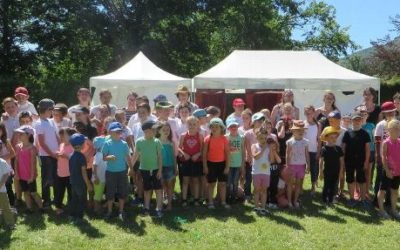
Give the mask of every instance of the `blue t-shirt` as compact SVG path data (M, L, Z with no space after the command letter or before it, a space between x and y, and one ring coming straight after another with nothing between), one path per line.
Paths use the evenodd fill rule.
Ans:
M71 186L76 187L85 187L85 183L82 174L82 168L86 169L87 163L85 156L80 152L74 151L69 160L69 164L70 178L69 176Z
M173 158L175 157L174 154L173 149L173 145L169 143L165 144L162 144L162 148L161 148L163 167L172 167L174 163Z
M375 151L374 134L375 125L372 123L367 122L366 124L362 125L362 129L364 129L367 133L368 131L368 134L370 138L371 142L370 143L370 149L371 151Z
M113 155L117 158L115 160L107 161L107 167L106 171L113 172L121 172L126 170L127 169L127 165L126 158L129 154L129 149L128 145L125 141L121 140L114 140L110 139L112 140L106 140L103 147L102 152L104 156Z

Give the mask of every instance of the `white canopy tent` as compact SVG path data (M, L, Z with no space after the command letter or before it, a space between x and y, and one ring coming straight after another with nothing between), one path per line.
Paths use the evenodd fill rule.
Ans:
M323 92L327 90L332 90L335 94L338 107L342 112L350 112L354 107L362 102L362 91L367 87L372 87L378 90L380 89L380 83L379 79L355 72L342 67L327 59L319 51L250 51L236 50L218 64L205 72L194 77L194 89L292 89L295 96L295 105L301 109L306 105L313 105L318 106L322 105L322 100Z
M113 96L112 103L120 107L125 107L127 103L127 94L131 91L137 92L140 96L145 95L150 99L151 103L154 97L159 94L167 95L165 96L174 103L176 100L175 93L177 86L181 84L186 86L191 90L191 80L174 75L163 70L158 67L152 62L140 51L134 58L120 68L113 72L105 75L92 77L90 79L90 88L95 87L95 92L93 96L92 104L96 105L100 103L98 93L103 89L109 89Z

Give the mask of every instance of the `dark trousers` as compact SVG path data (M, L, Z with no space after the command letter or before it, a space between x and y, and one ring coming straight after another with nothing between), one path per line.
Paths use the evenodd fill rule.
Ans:
M60 177L58 175L55 181L54 191L55 191L54 203L57 208L61 208L63 207L63 203L65 192L67 192L67 204L69 205L71 201L71 189L69 177Z
M55 180L57 176L56 172L57 168L57 161L56 159L49 156L40 156L41 164L41 168L42 190L42 197L44 204L45 205L49 205L51 204L50 191L50 187L54 187ZM55 193L54 188L53 189L53 193Z
M16 200L15 195L13 189L13 176L9 176L6 182L5 187L6 185L7 194L10 205L11 206L15 206L15 198Z
M87 195L87 191L85 186L73 186L72 184L71 189L71 200L69 208L70 208L70 215L75 218L79 218L82 219L84 214L84 211L86 207Z
M250 163L246 162L245 165L245 179L244 188L245 196L251 196L251 192L252 178L252 167Z
M277 204L277 198L278 186L280 174L280 170L278 165L271 165L270 178L270 185L267 191L268 196L268 200L267 203L270 203Z
M334 196L336 195L337 185L339 177L339 173L324 173L324 184L323 188L322 195L323 202L333 202Z

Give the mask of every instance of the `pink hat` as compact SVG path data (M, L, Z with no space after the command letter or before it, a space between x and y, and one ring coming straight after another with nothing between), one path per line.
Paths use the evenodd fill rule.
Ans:
M244 107L245 103L243 100L244 99L239 98L235 98L237 99L234 99L232 105L235 106L242 106L243 105Z
M393 102L389 101L385 102L381 105L381 111L384 112L392 112L396 111L396 108Z
M29 94L28 90L24 87L17 87L15 90L15 96L20 95L29 96Z

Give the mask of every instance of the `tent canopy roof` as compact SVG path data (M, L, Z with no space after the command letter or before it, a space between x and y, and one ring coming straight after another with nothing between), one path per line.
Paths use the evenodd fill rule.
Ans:
M194 84L195 88L217 89L233 89L237 88L256 89L282 89L286 88L299 89L333 89L348 90L361 89L367 87L373 87L379 89L380 84L379 79L358 73L345 68L329 60L317 51L257 51L235 50L227 57L219 63L205 72L194 77Z

